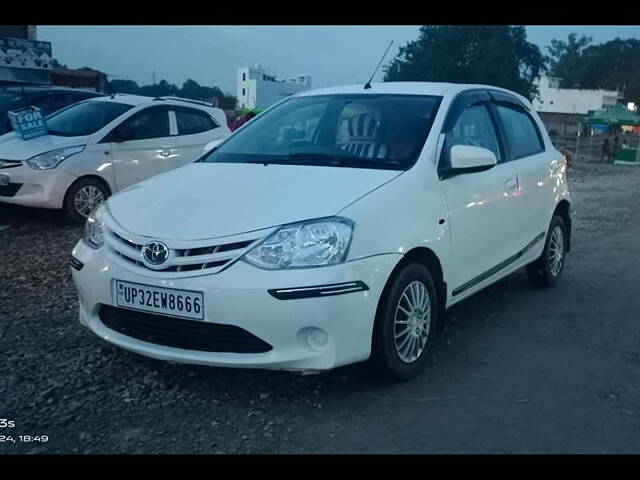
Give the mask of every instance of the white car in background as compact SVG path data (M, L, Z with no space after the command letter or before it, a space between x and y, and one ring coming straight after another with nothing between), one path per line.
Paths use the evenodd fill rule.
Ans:
M172 97L155 98L120 94L79 102L47 117L48 135L23 141L12 132L0 137L0 201L30 207L63 209L69 219L78 223L83 221L93 209L113 193L153 176L193 162L209 150L221 139L230 133L224 112L206 103Z
M427 362L431 333L443 318L444 310L524 266L533 284L551 286L560 279L571 238L570 199L562 154L554 148L542 122L525 97L491 86L435 83L389 82L365 88L361 85L307 91L288 98L266 110L192 165L154 178L109 199L88 217L83 239L73 249L71 262L80 300L79 320L103 339L134 352L169 361L218 366L318 371L372 358L384 373L403 380L417 375Z

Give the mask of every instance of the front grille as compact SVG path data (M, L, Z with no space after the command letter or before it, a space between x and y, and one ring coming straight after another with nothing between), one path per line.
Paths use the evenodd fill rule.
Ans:
M0 159L0 169L13 168L18 167L23 164L22 163L21 161L11 160L6 160Z
M147 342L159 345L182 349L212 352L241 353L264 353L272 350L272 346L249 332L237 326L210 323L177 318L102 305L99 311L100 320L108 328L124 335Z
M203 274L216 273L226 265L242 255L260 239L253 238L237 240L233 242L211 244L212 240L206 241L193 242L192 248L173 248L168 244L170 252L169 258L161 268L150 268L143 262L142 250L146 242L124 237L126 233L116 231L112 225L104 225L105 243L112 254L119 260L143 270L147 273L174 273L178 276L196 271Z
M0 196L8 197L12 197L16 195L16 194L23 184L19 183L9 183L9 185L6 185L0 186Z

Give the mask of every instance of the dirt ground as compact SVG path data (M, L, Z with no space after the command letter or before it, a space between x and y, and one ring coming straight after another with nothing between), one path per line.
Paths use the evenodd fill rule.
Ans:
M426 373L412 382L391 384L379 380L363 363L318 375L305 376L257 370L234 370L169 364L129 353L101 341L77 322L77 299L68 267L69 253L82 229L66 225L59 213L0 205L0 418L15 421L15 428L0 428L1 435L48 435L48 442L0 442L0 453L114 453L467 452L640 452L640 203L640 167L576 163L569 174L574 206L574 235L563 278L555 289L532 288L521 271L452 308L447 329L434 340Z

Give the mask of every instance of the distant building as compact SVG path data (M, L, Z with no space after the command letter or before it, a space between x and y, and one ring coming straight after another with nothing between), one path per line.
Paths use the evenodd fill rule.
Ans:
M52 54L50 42L38 41L36 37L37 31L36 26L22 25L0 25L0 85L9 85L22 83L46 85L50 83L50 71L52 67Z
M623 99L623 92L599 89L595 90L560 88L560 79L555 77L542 76L537 83L539 95L532 103L534 108L539 114L550 133L557 135L575 135L580 127L580 123L585 116L594 111L605 109L610 106L618 104Z
M21 39L36 40L37 38L37 27L34 25L0 25L0 37L21 38Z
M107 77L105 73L89 68L71 69L59 66L56 66L51 72L51 84L54 85L98 92L104 92L106 87Z
M244 109L266 108L286 97L311 88L311 76L307 75L301 75L296 77L285 79L276 79L275 76L271 75L260 65L251 67L243 67L238 69L237 86L237 96L238 108Z

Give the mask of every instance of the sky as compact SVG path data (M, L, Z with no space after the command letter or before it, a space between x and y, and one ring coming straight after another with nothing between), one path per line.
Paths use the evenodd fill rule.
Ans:
M260 63L278 77L290 77L304 74L312 76L313 88L363 82L368 80L390 42L394 43L385 60L385 64L397 53L399 47L418 37L419 26L398 26L38 26L37 39L52 42L53 57L70 68L89 67L108 73L110 77L135 80L140 85L147 84L164 79L180 86L188 77L205 86L219 86L223 91L235 95L237 68ZM594 44L617 38L640 38L640 26L527 26L527 39L544 49L553 38L565 40L571 31L593 37ZM381 68L373 80L380 81L383 75Z

